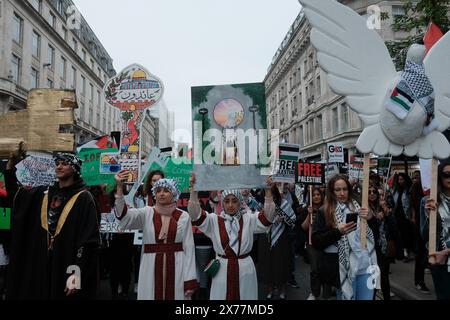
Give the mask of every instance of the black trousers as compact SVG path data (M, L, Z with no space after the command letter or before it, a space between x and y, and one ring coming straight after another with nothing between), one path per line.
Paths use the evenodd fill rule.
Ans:
M415 283L416 285L422 283L424 283L424 274L425 268L427 264L427 256L426 243L423 239L418 226L416 224L415 229L416 248L415 267Z
M431 266L430 270L431 269L433 281L438 301L439 300L450 300L450 273L448 272L447 265L439 266L441 265L437 266Z
M378 265L380 269L380 278L381 290L383 294L383 299L386 300L390 300L390 291L391 293L390 286L389 273L390 267L390 263L391 263L390 259L386 257L382 254L377 254Z

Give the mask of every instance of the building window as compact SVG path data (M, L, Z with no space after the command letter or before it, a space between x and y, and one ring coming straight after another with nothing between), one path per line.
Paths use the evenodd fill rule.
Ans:
M39 34L35 31L33 29L32 38L32 56L38 59L40 58L40 54L41 38Z
M12 58L12 70L13 81L17 83L20 83L21 77L21 59L15 55L13 53Z
M65 41L67 41L67 37L68 33L67 29L64 27L62 27L62 36Z
M75 39L74 37L73 40L73 49L77 54L78 50L78 43Z
M48 21L48 22L50 25L51 26L54 28L56 28L56 16L51 12L49 12Z
M303 103L302 98L302 94L300 91L298 101L298 110L301 110L302 108Z
M62 0L58 0L57 3L57 9L58 13L62 15L63 17L64 15L63 2Z
M79 112L80 118L83 122L84 121L85 113L85 106L84 102L80 102L80 110Z
M63 57L61 57L60 75L60 78L64 81L66 81L66 76L67 60Z
M54 84L53 80L49 79L47 79L47 87L52 89L53 87L54 89Z
M349 123L349 113L348 106L344 104L343 104L341 108L342 112L342 129L343 131L347 131L349 127L348 125Z
M90 125L92 126L93 124L93 110L91 106L89 109L89 118L88 120Z
M85 61L86 61L86 52L83 48L82 50L82 60Z
M100 79L101 77L101 71L100 67L97 68L98 76Z
M40 13L41 13L42 7L42 0L31 0L30 2L34 9Z
M392 16L393 16L395 20L395 18L400 17L405 15L405 10L403 6L401 5L393 5L392 8Z
M82 79L81 88L81 94L84 96L86 93L86 79L82 74L81 77L81 81Z
M75 67L72 67L72 88L75 89L76 89L77 85L77 71Z
M98 112L96 115L96 129L100 130L100 115Z
M54 70L55 58L55 49L50 45L49 44L48 51L48 62L50 69Z
M90 101L93 102L94 100L94 88L92 84L90 84Z
M15 42L20 45L22 45L23 39L23 19L16 13L14 13L13 20L13 32L12 37Z
M314 140L314 122L313 120L309 120L308 123L308 140L309 142L313 142Z
M31 71L31 78L30 89L37 88L39 87L39 73L36 69L32 68Z
M338 109L336 108L335 107L332 111L332 115L333 129L335 133L339 133L339 124L338 113Z
M94 70L95 66L94 60L92 58L90 61L91 65L91 69Z
M301 147L305 146L304 145L304 139L303 130L303 126L300 126L299 131L299 135L298 139L299 138L298 142Z
M321 95L321 81L320 83L321 79L319 75L317 78L316 84L317 82L316 86L317 90L317 97L320 97Z
M316 118L315 130L316 132L316 137L318 140L322 140L323 138L323 127L322 116L320 116Z
M100 91L97 90L97 105L100 107L101 102Z

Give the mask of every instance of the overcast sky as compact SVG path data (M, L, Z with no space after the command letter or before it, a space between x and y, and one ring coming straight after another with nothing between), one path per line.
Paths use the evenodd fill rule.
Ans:
M164 99L170 111L174 111L176 128L191 130L191 86L257 82L263 81L273 56L300 10L300 3L295 0L127 0L73 0L114 61L114 66L117 72L133 63L141 64L162 80L165 86ZM176 135L175 140L180 140L181 133Z

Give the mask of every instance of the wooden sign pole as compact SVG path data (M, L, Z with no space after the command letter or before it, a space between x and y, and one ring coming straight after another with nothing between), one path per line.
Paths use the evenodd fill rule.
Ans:
M437 225L437 212L434 210L430 210L429 215L429 255L436 253L436 241L437 237L436 233ZM438 198L437 190L438 178L438 160L433 158L432 162L431 183L430 198L436 201L437 204ZM430 255L429 260L430 264L435 264L435 257Z
M370 165L370 153L364 155L363 175L362 196L362 200L361 207L364 208L368 208L369 183ZM364 250L368 249L367 248L367 241L366 237L367 227L367 221L361 218L360 223L360 229L361 235L360 233L361 247Z

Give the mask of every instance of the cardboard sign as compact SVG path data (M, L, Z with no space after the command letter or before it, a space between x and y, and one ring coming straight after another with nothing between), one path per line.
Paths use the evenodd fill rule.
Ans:
M343 163L345 162L344 157L344 148L342 143L338 142L333 142L335 143L329 143L327 144L328 156L329 156L328 161L331 163Z
M55 166L55 162L53 156L49 154L33 152L32 154L25 159L16 165L16 176L19 182L24 186L28 187L47 186L52 185L56 182Z
M320 185L325 184L325 165L320 163L308 163L300 161L297 167L297 177L296 179L297 183L300 183L308 185Z
M0 230L10 230L11 210L10 208L0 208Z
M364 163L364 158L359 157L351 156L349 161L350 161L348 165L348 171L349 179L352 180L359 181L363 181L364 177L363 167Z
M120 158L120 154L118 153L103 153L101 154L100 165L100 173L103 174L116 174L121 171Z
M84 150L79 153L79 156L83 162L81 171L84 182L89 186L108 185L115 185L115 180L114 175L101 174L100 169L101 157L102 153L117 153L118 149L93 149L89 150Z
M278 159L276 162L276 172L273 178L273 182L290 183L295 183L295 173L299 158L300 147L299 145L283 144L279 144L279 154Z
M100 232L103 233L132 233L136 231L128 230L121 230L119 226L119 222L115 216L114 213L103 213L102 216L100 224Z

